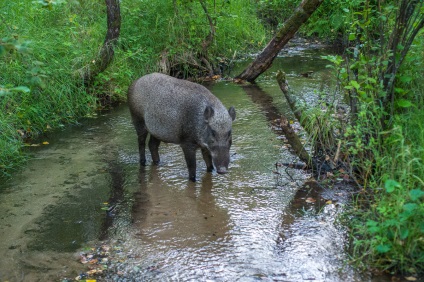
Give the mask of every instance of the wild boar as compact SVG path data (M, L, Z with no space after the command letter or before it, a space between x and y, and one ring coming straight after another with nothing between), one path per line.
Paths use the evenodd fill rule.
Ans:
M140 165L146 165L145 148L147 135L151 134L148 145L154 165L158 164L160 160L158 150L160 142L179 144L183 150L189 174L189 180L196 181L196 150L200 148L209 173L215 168L219 174L227 173L230 160L229 150L232 143L232 123L235 119L236 115L234 107L226 109L218 98L213 95L208 89L199 84L158 73L153 73L144 76L133 82L128 91L128 104L138 138L140 161Z

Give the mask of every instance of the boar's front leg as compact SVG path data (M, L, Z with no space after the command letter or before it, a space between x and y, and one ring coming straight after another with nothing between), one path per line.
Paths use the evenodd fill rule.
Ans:
M161 141L153 136L151 135L150 134L149 144L149 148L153 162L154 165L158 165L160 161L158 150L159 146Z
M207 168L207 172L211 172L213 171L213 167L212 158L211 154L209 150L205 148L201 148L202 153L204 161L205 161Z
M194 144L182 144L181 146L184 153L185 158L188 169L189 175L189 179L194 182L196 181L196 152L197 146Z
M136 118L133 118L134 123L138 138L139 151L140 161L139 159L140 165L145 166L146 164L145 152L146 140L148 133L148 132L145 126L144 120L140 120Z

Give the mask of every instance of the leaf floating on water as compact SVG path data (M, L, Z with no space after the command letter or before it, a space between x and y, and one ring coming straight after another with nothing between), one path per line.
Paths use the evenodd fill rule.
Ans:
M307 197L305 201L308 203L313 203L317 201L313 198L309 197L308 198Z

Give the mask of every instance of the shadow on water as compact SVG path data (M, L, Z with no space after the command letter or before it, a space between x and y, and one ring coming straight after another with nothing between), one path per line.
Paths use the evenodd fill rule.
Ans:
M269 122L272 123L277 119L279 119L281 115L280 111L276 107L273 102L274 98L261 89L259 85L253 84L249 84L245 85L242 85L242 89L244 90L248 97L250 97L253 102L258 105Z
M125 179L125 172L123 167L121 163L117 162L117 160L110 160L106 162L108 166L107 171L110 176L110 183L111 187L110 191L110 196L104 209L107 209L105 217L99 233L99 240L103 241L108 238L109 230L113 227L113 223L114 219L120 211L122 205L125 205L125 193L124 189Z

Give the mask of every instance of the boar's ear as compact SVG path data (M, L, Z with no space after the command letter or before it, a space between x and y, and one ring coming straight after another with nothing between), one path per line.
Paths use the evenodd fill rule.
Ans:
M233 106L231 106L228 111L230 116L232 119L234 121L236 117L236 112Z
M205 109L204 114L205 121L208 122L210 118L214 115L214 111L212 107L211 106L207 106Z

